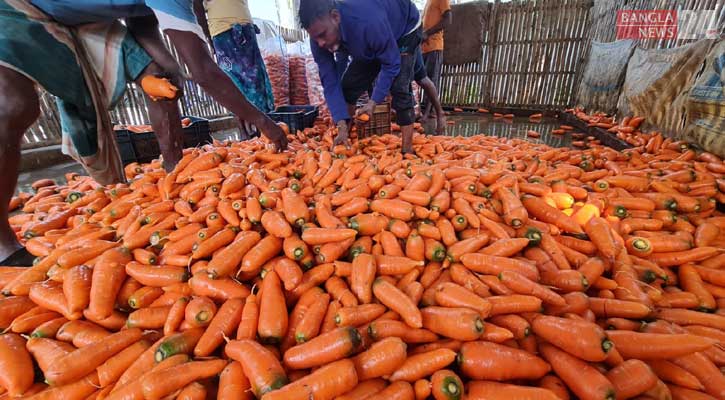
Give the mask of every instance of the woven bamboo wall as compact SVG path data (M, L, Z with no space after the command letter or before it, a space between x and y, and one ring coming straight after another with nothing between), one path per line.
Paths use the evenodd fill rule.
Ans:
M441 82L442 102L448 106L492 106L512 108L558 109L570 105L589 42L589 11L593 4L591 0L516 0L504 3L496 1L490 9L489 22L482 51L482 59L478 62L456 66L444 64Z

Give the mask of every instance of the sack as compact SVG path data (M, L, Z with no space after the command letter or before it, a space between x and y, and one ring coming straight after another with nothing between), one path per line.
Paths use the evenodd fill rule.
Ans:
M319 73L318 65L311 54L305 58L306 70L305 69L308 88L308 96L309 104L319 107L319 117L324 119L330 116L329 107L328 109L324 95L324 91Z
M725 40L720 40L706 56L706 63L703 71L690 91L686 102L687 118L687 127L685 131L685 139L698 144L704 149L721 157L725 156Z
M656 49L650 50L636 49L629 62L625 81L618 105L619 112L621 116L634 115L645 117L648 125L653 129L658 130L667 135L676 137L683 134L685 126L685 105L688 93L695 81L696 76L702 68L703 63L713 41L709 40L702 40L687 45L669 49Z
M272 37L264 40L260 44L260 48L271 83L275 106L278 107L291 104L289 96L290 91L289 78L289 63L286 51L286 45L281 37Z
M289 64L289 72L290 100L292 105L309 105L308 88L308 83L306 73L306 54L309 54L309 47L305 48L304 44L298 43L293 43L288 46Z
M624 82L627 65L636 44L633 40L621 40L609 43L592 42L591 49L588 60L577 95L577 105L591 112L603 112L609 114L615 114L617 107L617 99Z

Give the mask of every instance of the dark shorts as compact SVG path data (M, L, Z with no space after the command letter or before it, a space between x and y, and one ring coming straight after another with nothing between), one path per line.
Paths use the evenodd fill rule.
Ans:
M441 71L442 71L443 51L432 51L422 55L425 66L427 76L432 80L435 85L437 89L440 89Z
M417 30L403 37L398 41L398 45L401 50L401 67L399 75L395 79L390 90L393 98L392 106L396 111L399 125L404 126L413 124L415 118L414 111L415 102L412 91L412 84L415 74L416 56L420 51L420 45L422 41L422 29ZM353 60L344 73L342 79L342 86L345 99L348 104L355 104L362 94L366 92L371 93L374 82L380 71L380 63L376 61Z

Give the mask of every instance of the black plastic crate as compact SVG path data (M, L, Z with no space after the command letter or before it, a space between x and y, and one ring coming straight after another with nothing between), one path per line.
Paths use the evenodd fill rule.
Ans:
M319 113L319 109L317 106L307 105L298 106L296 105L279 106L275 111L268 114L270 118L276 122L284 122L289 128L292 134L296 133L299 129L301 131L306 128L310 128L314 126L315 121Z
M158 141L154 132L142 133L134 133L127 130L117 130L116 135L124 165L134 162L147 163L160 157L160 149ZM183 128L184 143L183 148L196 147L212 142L209 121L198 117L186 116L182 118L189 118L193 122L187 127ZM124 150L120 148L123 146L129 149L127 144L121 145L122 141L131 145L131 149L134 158L130 158L131 153L127 149L124 157Z
M136 155L131 139L131 133L126 130L116 131L116 138L122 162L126 165L136 161L137 159Z

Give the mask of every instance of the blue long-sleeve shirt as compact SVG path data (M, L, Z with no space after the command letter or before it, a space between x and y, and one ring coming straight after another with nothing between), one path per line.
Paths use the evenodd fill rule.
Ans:
M342 45L346 53L336 62L334 54L318 46L313 39L310 44L313 56L318 65L325 96L333 118L335 122L350 118L342 91L341 80L343 68L340 67L340 62L346 62L348 54L353 60L380 61L381 69L371 97L377 103L383 102L388 94L394 80L400 72L400 53L397 41L420 25L420 15L414 4L409 0L340 0L335 4L341 16L340 29Z

